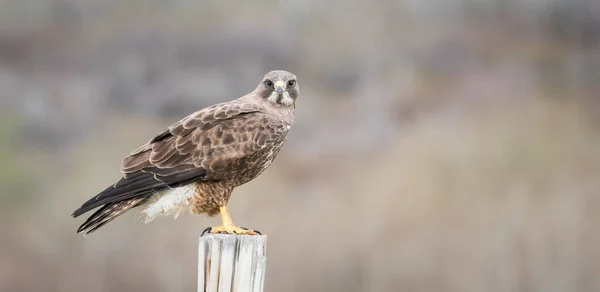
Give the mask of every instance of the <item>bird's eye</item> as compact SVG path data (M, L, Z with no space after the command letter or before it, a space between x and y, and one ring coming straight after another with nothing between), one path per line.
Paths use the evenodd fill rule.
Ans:
M274 88L274 83L270 80L266 79L264 83L267 88L272 89Z
M292 80L294 79L290 80L287 82L287 86L290 87L294 87L296 83L296 80Z

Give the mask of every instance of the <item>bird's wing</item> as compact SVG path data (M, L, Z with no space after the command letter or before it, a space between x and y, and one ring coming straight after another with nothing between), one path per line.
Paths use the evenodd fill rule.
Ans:
M125 176L119 181L85 203L72 214L75 217L99 206L128 199L150 196L157 191L171 187L178 187L200 180L226 179L228 170L234 168L236 161L267 146L279 134L271 118L261 112L260 106L237 100L232 102L214 105L197 112L174 124L144 145L135 150L123 160L121 169Z

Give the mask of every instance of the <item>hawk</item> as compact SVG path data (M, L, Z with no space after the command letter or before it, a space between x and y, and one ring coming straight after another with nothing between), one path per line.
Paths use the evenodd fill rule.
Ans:
M294 121L295 104L299 91L296 75L286 71L272 71L267 73L254 91L237 99L207 107L188 116L174 124L134 151L122 161L121 168L123 175L121 179L81 205L71 216L77 217L100 206L78 229L78 233L91 233L133 208L141 207L146 223L161 215L176 214L187 208L196 214L205 214L211 217L221 213L222 225L209 228L211 233L245 234L254 235L256 231L234 226L226 206L234 188L250 181L267 169L279 152Z

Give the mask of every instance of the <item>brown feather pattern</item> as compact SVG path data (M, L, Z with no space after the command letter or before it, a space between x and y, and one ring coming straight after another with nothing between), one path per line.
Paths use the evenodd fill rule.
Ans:
M192 183L197 184L197 190L190 207L194 213L217 214L219 206L226 205L231 193L234 188L251 180L257 176L269 166L279 151L293 122L295 105L287 106L267 100L274 90L265 88L262 82L254 92L235 100L211 106L194 113L176 123L157 135L147 143L137 148L124 158L121 167L124 176L116 183L86 202L72 214L76 217L97 207L102 206L81 225L77 232L92 232L128 210L144 203L148 198L169 188L175 188ZM264 78L296 78L291 73L283 71L272 71ZM289 96L295 99L297 95L297 87L289 89Z

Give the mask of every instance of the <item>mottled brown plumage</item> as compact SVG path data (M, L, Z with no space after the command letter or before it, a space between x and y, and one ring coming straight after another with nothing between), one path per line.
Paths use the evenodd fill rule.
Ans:
M174 199L183 198L193 213L214 216L221 211L226 232L232 231L235 226L226 220L226 206L234 188L255 178L269 166L281 148L294 119L295 102L298 95L298 86L294 75L285 71L273 71L268 73L254 91L235 100L211 106L194 113L171 126L144 145L135 150L123 160L121 167L124 176L119 181L85 203L73 213L74 217L101 206L77 231L90 233L132 208L143 205L147 206L153 203L151 198L157 198L172 195ZM168 201L165 205L156 204L163 213L168 213L164 206L171 206L172 202ZM177 190L188 190L191 186L194 194L176 193ZM153 208L146 208L147 215L153 212Z

